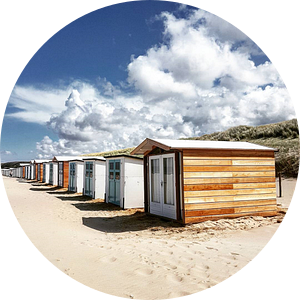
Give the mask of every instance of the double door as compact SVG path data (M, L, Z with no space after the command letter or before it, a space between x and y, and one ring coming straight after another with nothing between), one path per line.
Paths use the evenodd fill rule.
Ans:
M49 176L49 184L53 185L53 163L50 163Z
M43 164L43 178L42 180L45 184L46 180L46 164Z
M63 183L64 179L63 173L64 169L63 171L64 164L63 162L59 162L58 167L58 186L63 187Z
M120 205L120 189L121 165L121 161L119 160L110 160L109 163L109 187L108 202L118 205Z
M75 193L76 189L76 182L75 184L76 176L76 172L75 163L70 163L69 166L69 179L70 177L69 185L69 189L70 191L74 191Z
M37 180L40 181L41 179L41 164L38 164L37 175Z
M85 165L85 195L92 197L93 197L93 178L94 174L93 169L93 162L86 162Z
M175 163L174 165L175 158L175 154L165 154L163 155L150 156L149 161L150 202L150 213L166 217L173 219L176 219L175 182Z

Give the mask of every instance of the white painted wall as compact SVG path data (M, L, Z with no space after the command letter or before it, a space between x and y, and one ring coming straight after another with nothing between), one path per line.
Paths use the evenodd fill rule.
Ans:
M45 172L45 177L44 181L45 183L49 184L49 177L50 167L50 163L46 163L44 164Z
M58 184L58 164L57 162L53 162L53 186L57 186Z
M94 164L94 186L93 184L95 195L95 199L99 199L97 198L104 199L105 197L106 177L106 161L95 161Z
M125 156L124 181L124 209L131 208L144 208L144 185L143 164L143 160L133 159Z
M83 192L84 176L84 163L82 162L76 162L75 169L76 167L75 173L76 171L76 183L77 193L81 193Z

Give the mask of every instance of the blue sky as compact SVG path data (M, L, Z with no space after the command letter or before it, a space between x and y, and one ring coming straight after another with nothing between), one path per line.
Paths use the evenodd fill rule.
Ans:
M1 143L1 160L26 160L38 157L50 157L57 154L78 154L136 146L146 137L161 138L176 138L201 135L239 125L257 125L282 121L296 116L285 86L270 60L248 37L225 21L205 11L170 2L143 1L125 3L106 7L79 18L64 28L46 42L32 58L20 76L10 98L3 123Z

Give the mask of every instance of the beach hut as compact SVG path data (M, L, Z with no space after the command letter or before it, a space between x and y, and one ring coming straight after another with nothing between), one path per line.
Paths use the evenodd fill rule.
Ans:
M49 184L55 186L59 185L58 184L58 163L56 162L51 161L49 164Z
M30 170L29 179L33 180L37 178L35 176L36 174L35 169L36 171L34 160L31 160L30 163Z
M28 164L26 163L20 163L20 169L21 167L20 174L20 178L25 178L25 169Z
M69 180L69 161L76 159L79 159L80 161L80 157L72 156L55 156L52 161L58 164L58 175L57 173L58 178L58 182L57 184L59 187L68 188Z
M68 190L71 191L78 193L82 193L83 189L84 179L83 180L84 174L84 163L82 157L80 160L79 158L74 160L69 161L69 177Z
M116 155L107 157L106 158L106 189L106 203L112 203L119 206L124 209L133 208L144 208L144 186L143 163L143 158L129 155Z
M130 153L144 155L145 197L145 211L149 213L180 221L185 224L224 218L234 218L248 215L273 216L277 213L274 153L276 149L245 142L237 142L186 140L159 140L147 138Z
M49 184L50 167L50 162L47 162L43 163L43 177L42 182L45 183Z
M100 157L83 157L84 165L84 180L83 195L91 197L95 199L105 199L105 193L106 171L106 158L98 156Z
M31 165L29 164L25 166L25 179L30 179L31 171Z
M35 161L36 175L36 180L39 181L43 181L43 177L44 171L43 173L44 167L44 163L49 162L49 160L35 160L34 163Z

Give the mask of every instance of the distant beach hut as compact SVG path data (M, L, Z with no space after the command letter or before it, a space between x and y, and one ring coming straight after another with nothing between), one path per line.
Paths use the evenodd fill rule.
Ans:
M55 186L59 185L58 184L58 163L56 162L51 161L49 165L49 184Z
M50 162L47 162L43 163L43 177L42 182L48 184L49 184L50 170Z
M25 169L27 165L26 163L20 163L20 169L21 167L20 174L20 178L25 178Z
M68 190L74 192L78 193L82 193L84 184L84 178L83 180L84 174L84 163L82 157L80 160L79 158L74 160L69 161L69 179Z
M69 161L72 160L76 159L80 159L80 157L72 156L55 156L52 161L58 164L58 182L57 184L59 187L68 188L69 182Z
M232 218L250 215L267 216L273 216L277 213L274 153L276 149L266 147L245 142L230 142L187 140L166 140L146 139L130 153L144 155L145 181L145 211L151 214L157 215L180 221L185 224L224 218Z
M25 166L25 179L30 179L31 173L31 165L29 164Z
M84 180L83 195L91 197L95 199L105 199L105 192L106 170L106 159L102 157L83 157L84 165Z
M49 162L49 160L35 160L34 163L35 163L36 173L36 180L39 181L43 181L43 176L44 172L43 171L44 163Z
M35 171L36 170L34 160L31 160L30 163L30 172L29 179L34 180L36 178L35 175L36 174Z
M133 208L144 208L144 189L143 166L143 160L142 158L129 155L116 155L114 156L105 157L107 162L106 169L107 169L106 176L106 203L112 203L119 206L124 209Z

